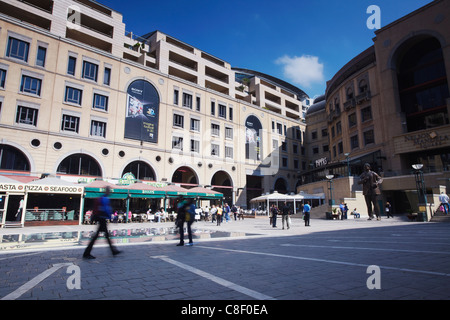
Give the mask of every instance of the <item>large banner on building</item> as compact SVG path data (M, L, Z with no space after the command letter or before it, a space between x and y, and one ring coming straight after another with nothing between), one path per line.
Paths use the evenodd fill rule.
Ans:
M127 92L127 97L126 116L124 137L127 138L154 143L158 142L159 107L160 101L158 93L155 87L145 80L136 80L129 85Z
M245 123L246 133L246 159L257 160L261 160L262 136L262 127L261 123L257 117L252 115L247 118Z

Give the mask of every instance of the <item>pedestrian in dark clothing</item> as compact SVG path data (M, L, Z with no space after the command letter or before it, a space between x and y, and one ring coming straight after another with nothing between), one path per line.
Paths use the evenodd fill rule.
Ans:
M273 228L276 228L276 223L278 211L277 205L276 207L273 203L271 210L272 216L272 224Z
M385 210L386 212L387 218L391 218L389 217L393 218L392 209L391 205L388 201L385 206Z
M368 221L373 219L373 213L374 211L378 221L381 219L379 209L377 202L377 196L380 192L378 186L378 185L382 183L382 180L380 176L374 172L370 170L371 168L370 164L366 163L364 166L364 171L361 175L358 184L363 184L363 193L367 207L369 217ZM373 209L371 208L373 203Z
M180 242L176 246L184 246L184 222L188 223L187 224L187 228L189 241L188 246L193 246L192 233L191 226L194 220L195 216L195 211L196 207L191 198L189 201L181 201L178 205L177 215L177 219L176 223L179 229L180 237Z
M285 227L285 223L286 221L287 229L290 229L289 216L290 209L286 202L284 202L284 204L281 210L282 216L282 228L284 231Z
M94 236L91 240L88 246L84 251L83 258L88 259L95 259L95 257L91 255L91 251L96 240L101 232L103 232L107 240L113 255L117 255L121 252L112 245L107 227L107 220L111 219L112 210L110 204L109 194L110 192L110 188L106 187L104 195L100 198L96 199L96 203L93 212L92 217L93 221L98 223L98 229Z

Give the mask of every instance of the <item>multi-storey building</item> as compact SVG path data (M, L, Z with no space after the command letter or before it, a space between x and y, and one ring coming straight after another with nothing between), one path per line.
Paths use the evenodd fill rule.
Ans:
M87 182L99 178L113 182L130 172L137 180L179 184L186 187L201 185L222 192L226 201L246 206L252 198L271 191L294 192L305 155L302 151L305 109L309 98L302 90L273 77L249 70L232 68L229 63L159 31L140 36L126 30L121 14L95 1L86 0L36 1L1 0L0 5L0 174L26 181L50 174L70 182ZM15 197L7 190L2 190L0 196L10 200L8 206L3 208L3 221L13 218L12 208L19 206L19 196ZM27 208L46 205L28 199ZM62 205L77 209L79 198L72 203Z
M303 176L317 183L302 187L309 192L314 188L320 188L330 197L326 180L321 182L326 175L332 176L339 187L335 187L334 202L354 198L358 189L357 178L362 172L364 163L370 163L373 169L384 177L381 206L388 200L397 212L417 211L417 202L436 205L427 211L428 215L439 206L437 195L449 187L450 135L449 115L450 111L450 91L448 77L450 73L450 1L436 0L375 32L374 45L357 56L347 64L327 83L326 102L318 111L326 112L329 141L329 157L326 165L304 172ZM423 179L420 174L414 175L416 164L422 165ZM365 204L357 208L365 213ZM426 191L428 202L422 196Z

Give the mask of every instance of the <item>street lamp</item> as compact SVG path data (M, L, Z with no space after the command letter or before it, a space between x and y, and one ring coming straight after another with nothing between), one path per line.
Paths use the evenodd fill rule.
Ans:
M329 188L330 192L330 196L329 205L331 206L331 210L334 203L333 197L332 195L332 191L333 189L332 184L333 180L332 180L334 177L334 175L326 175L326 177L328 180L328 181L330 184Z
M346 156L347 166L348 171L348 175L349 177L351 176L351 172L349 162L349 157L350 153L345 153L344 155Z
M415 171L414 172L418 197L419 213L420 215L419 220L422 221L427 221L426 216L427 211L426 210L427 207L426 190L423 174L422 167L423 169L423 164L416 164L412 165L412 167Z

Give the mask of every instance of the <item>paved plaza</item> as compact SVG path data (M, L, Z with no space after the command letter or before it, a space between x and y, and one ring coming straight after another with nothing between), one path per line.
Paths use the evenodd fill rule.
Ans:
M110 224L114 240L122 253L117 256L112 256L104 240L98 240L92 253L97 259L84 261L82 254L94 226L39 227L16 229L1 229L0 258L0 300L73 300L77 299L128 300L205 300L213 301L304 300L445 300L450 298L450 223L424 223L408 222L400 218L369 221L362 219L336 221L313 219L310 227L305 227L301 219L294 219L290 230L283 230L279 219L277 228L270 227L268 217L239 221L223 222L221 226L202 221L194 223L194 247L176 247L178 235L174 231L172 222L140 224ZM77 234L76 242L72 237Z

